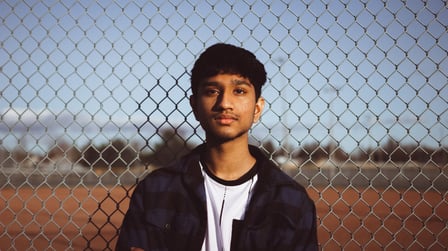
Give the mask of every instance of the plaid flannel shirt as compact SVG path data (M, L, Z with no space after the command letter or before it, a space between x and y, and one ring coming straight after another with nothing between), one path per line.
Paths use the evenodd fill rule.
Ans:
M205 190L199 160L205 145L201 145L187 155L168 167L161 168L151 173L141 182L137 186L132 196L129 207L120 230L116 250L127 250L131 247L139 247L145 250L201 250L205 235L207 218ZM305 189L285 174L271 162L255 146L250 146L251 154L257 159L258 171L258 181L243 220L234 220L232 233L231 250L259 251L266 250L317 250L316 210L313 202L307 194Z

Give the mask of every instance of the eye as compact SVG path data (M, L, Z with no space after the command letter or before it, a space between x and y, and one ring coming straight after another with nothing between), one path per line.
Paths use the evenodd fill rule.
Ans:
M219 94L219 90L215 88L206 88L203 93L207 96L215 96Z
M234 93L237 95L242 95L248 92L243 88L238 88L234 90Z

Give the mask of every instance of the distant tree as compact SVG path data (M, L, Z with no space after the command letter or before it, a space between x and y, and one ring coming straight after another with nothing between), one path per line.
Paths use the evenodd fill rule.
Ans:
M448 148L444 147L438 149L432 153L431 158L434 163L439 164L446 167L448 164Z
M15 147L10 154L10 155L12 159L15 163L16 164L21 164L26 161L30 158L30 155L24 150L22 146L19 145Z
M370 148L365 149L359 148L351 154L350 158L354 161L360 161L358 162L365 161L369 158L369 154L372 150L372 148L368 147Z
M69 160L73 163L80 163L81 159L82 161L81 150L75 145L70 145L70 147L66 150L66 154L68 159Z
M378 162L384 162L388 160L388 154L384 148L380 146L381 147L376 148L372 148L370 153L368 157L371 161Z
M99 164L104 164L100 159L100 150L91 142L86 145L87 146L82 147L82 149L80 155L80 164L81 164L87 167L92 167L98 165L97 162L102 162Z
M172 128L166 128L161 130L159 134L161 139L160 142L150 146L147 146L153 151L148 153L141 153L140 158L143 163L147 165L151 164L158 166L164 166L184 155L188 153L194 146L188 144L186 140L182 138L181 134L176 130Z
M274 143L272 141L268 141L264 143L263 142L262 146L269 154L270 155L275 159L279 157L283 157L290 158L294 157L294 148L291 144L287 143L280 145L280 147L276 147Z
M262 148L270 155L274 155L274 154L276 150L276 148L273 142L271 141L273 140L269 140L269 141L262 143Z
M329 153L322 147L316 142L317 143L310 143L303 146L302 148L294 157L302 159L308 159L312 161L313 162L317 162L322 159L327 158L328 160Z
M12 153L1 146L0 147L0 167L11 167L16 165L16 161L13 159L12 154Z
M137 151L129 144L123 140L119 139L113 139L111 142L97 146L92 144L88 144L81 152L81 159L80 163L86 166L95 167L125 167L134 165L138 159Z
M423 163L427 162L431 159L431 155L435 150L431 148L424 147L420 147L417 145L408 145L404 146L406 152L408 152L409 156L410 159L415 162Z
M71 160L69 156L69 152L73 147L69 145L66 141L60 140L56 142L55 143L54 145L49 147L46 155L43 160L44 162L49 161L54 161L60 158L66 158Z
M325 148L329 154L331 159L339 161L345 161L349 159L349 155L340 147L339 147L336 145L330 145L332 144L328 145Z
M410 160L410 149L402 146L400 143L392 138L389 138L383 148L388 158L386 159L395 162L405 162L409 160Z
M390 137L387 142L375 148L370 147L366 150L359 150L351 156L352 159L358 161L365 161L370 160L376 162L384 162L388 161L397 162L401 162L412 161L420 163L426 163L430 161L439 164L448 164L448 154L446 149L442 148L437 149L423 146L415 144L401 144L395 140Z

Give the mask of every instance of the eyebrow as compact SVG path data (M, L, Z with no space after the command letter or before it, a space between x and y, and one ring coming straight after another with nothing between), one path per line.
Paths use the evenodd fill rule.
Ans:
M246 85L251 86L253 85L249 82L245 80L235 79L231 81L233 82L232 83L235 85Z
M249 82L250 81L238 79L233 79L230 83L236 86L243 85L252 86L254 85ZM205 81L200 85L205 86L215 86L219 84L219 82L215 81Z

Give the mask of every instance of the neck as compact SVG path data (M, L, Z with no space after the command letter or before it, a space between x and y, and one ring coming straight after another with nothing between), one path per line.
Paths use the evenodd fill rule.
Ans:
M235 180L239 178L249 171L254 165L257 160L250 154L249 149L247 142L238 144L239 143L229 143L215 144L207 142L206 145L206 149L205 153L203 157L205 162L207 166L213 174L220 178L224 180Z

